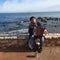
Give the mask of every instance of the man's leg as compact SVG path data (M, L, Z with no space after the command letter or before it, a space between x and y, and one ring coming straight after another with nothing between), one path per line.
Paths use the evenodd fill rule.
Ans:
M28 45L30 49L33 49L33 37L30 36L28 41Z
M30 49L34 49L34 51L35 51L37 47L36 44L35 39L36 41L36 37L34 36L35 37L31 37L28 42L29 47Z
M42 45L43 41L42 43L42 37L40 37L40 49L42 49Z
M43 45L44 41L41 36L40 39L40 48L39 52L43 51L42 50Z
M42 37L42 48L44 44L44 37Z
M37 39L35 35L33 41L34 51L35 52L37 48L35 40Z

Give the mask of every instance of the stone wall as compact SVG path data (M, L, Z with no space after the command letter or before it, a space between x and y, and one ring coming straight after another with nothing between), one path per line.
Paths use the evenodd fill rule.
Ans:
M25 47L29 45L27 44L28 38L22 39L23 38L19 39L21 38L17 39L0 39L0 48L4 48L8 47L12 46L11 47L15 46L16 47L25 46ZM44 46L60 46L60 34L56 33L53 34L51 33L47 34L45 37ZM25 37L29 37L27 36L29 35L25 36Z

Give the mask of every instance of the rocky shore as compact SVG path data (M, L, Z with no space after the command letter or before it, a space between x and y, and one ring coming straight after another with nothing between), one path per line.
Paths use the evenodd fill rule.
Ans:
M11 46L19 47L20 46L26 46L24 47L29 46L27 44L28 38L28 34L22 34L18 36L10 36L12 35L3 37L0 35L0 48L5 48ZM52 33L54 34L50 33L46 35L45 38L44 46L60 46L60 33ZM20 37L21 37L21 38L20 39Z

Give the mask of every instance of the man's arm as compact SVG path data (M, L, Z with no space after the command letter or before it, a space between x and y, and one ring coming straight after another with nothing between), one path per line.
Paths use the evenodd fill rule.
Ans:
M28 31L29 35L30 38L33 34L33 26L29 25Z

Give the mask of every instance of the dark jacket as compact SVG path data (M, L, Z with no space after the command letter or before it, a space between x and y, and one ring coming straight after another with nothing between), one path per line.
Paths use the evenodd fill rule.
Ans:
M30 24L29 27L29 31L28 29L29 34L29 38L31 38L32 34L33 36L34 25ZM41 25L38 21L37 24L38 26L42 26Z

